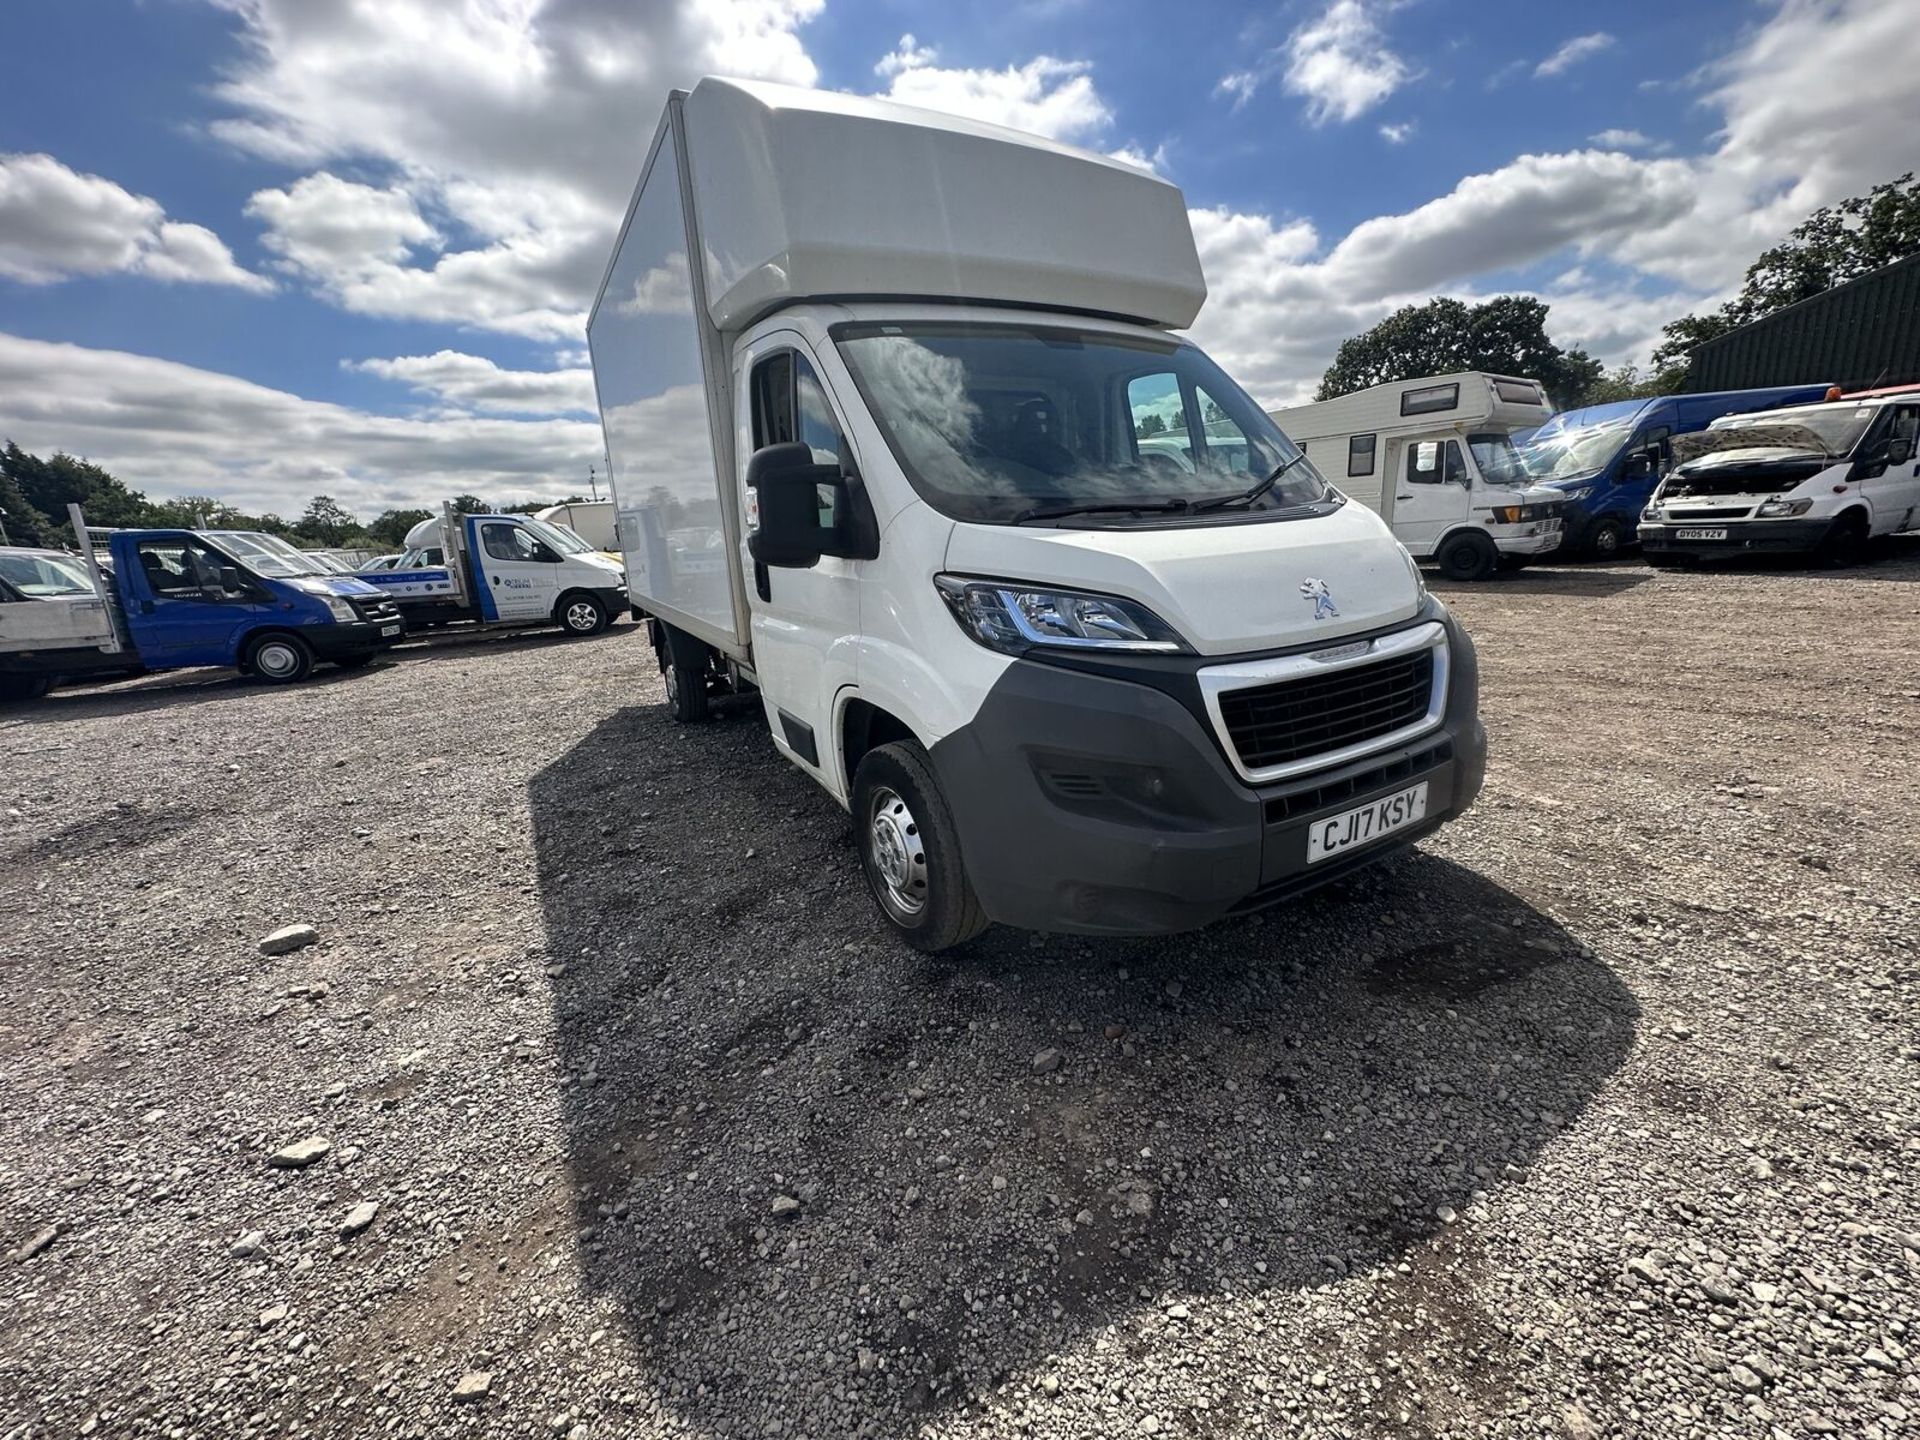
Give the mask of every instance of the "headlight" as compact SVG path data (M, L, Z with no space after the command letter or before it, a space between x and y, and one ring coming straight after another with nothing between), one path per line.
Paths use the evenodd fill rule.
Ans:
M1813 502L1811 498L1788 499L1772 499L1764 502L1758 507L1757 516L1764 518L1798 516L1807 512L1811 507Z
M1658 502L1648 504L1642 512L1641 519L1646 522L1657 523L1664 520L1664 511Z
M1549 503L1496 507L1491 511L1495 519L1502 523L1514 524L1550 518L1559 513L1559 501Z
M1596 487L1588 485L1564 492L1564 500L1570 503L1584 501L1592 495Z
M960 627L979 643L1003 653L1018 655L1036 647L1147 653L1191 653L1189 648L1173 629L1146 607L1122 598L1075 591L1027 587L1015 582L983 581L938 575L935 583Z
M360 617L351 604L345 598L329 595L323 598L330 612L335 620L344 623L352 623L358 621Z

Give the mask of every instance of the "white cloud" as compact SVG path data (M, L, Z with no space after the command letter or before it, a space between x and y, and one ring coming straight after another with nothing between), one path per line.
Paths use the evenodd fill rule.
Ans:
M154 496L209 492L247 508L295 515L315 493L328 493L362 516L470 491L499 501L565 494L602 454L600 427L591 420L554 419L522 421L463 416L414 419L371 415L345 406L316 402L229 376L145 356L0 335L0 434L39 454L62 449L100 463L133 487Z
M1397 123L1384 123L1379 128L1380 135L1391 144L1403 144L1412 138L1417 128L1416 122L1408 121Z
M596 402L591 370L582 366L545 371L506 370L488 358L443 349L431 355L404 356L345 362L345 368L390 379L457 409L496 414L554 415L564 413L594 413Z
M134 273L169 282L226 285L258 292L273 289L271 281L240 268L226 245L213 232L199 225L167 220L160 202L132 193L104 177L76 172L50 154L0 154L0 276L31 284L48 284L76 276Z
M1610 128L1598 132L1589 137L1591 143L1604 149L1627 150L1653 148L1653 142L1645 135L1636 129Z
M1136 145L1125 145L1107 152L1111 158L1147 171L1164 176L1169 165L1169 146L1162 142L1150 154Z
M941 68L935 49L920 46L910 33L874 69L889 80L886 98L1072 142L1086 142L1105 132L1113 116L1094 86L1088 63L1043 56L998 70Z
M1244 104L1278 72L1285 92L1306 99L1308 119L1317 126L1332 120L1350 122L1381 103L1415 75L1413 68L1390 48L1374 14L1379 7L1362 0L1334 0L1319 16L1294 30L1283 45L1264 56L1253 68L1227 74L1218 87L1235 96L1236 105Z
M1559 75L1575 65L1613 47L1617 42L1614 36L1605 32L1594 32L1569 39L1534 67L1533 74L1537 79Z

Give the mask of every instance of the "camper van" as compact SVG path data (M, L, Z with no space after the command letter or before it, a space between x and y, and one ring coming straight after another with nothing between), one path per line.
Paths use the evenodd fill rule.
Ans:
M1271 417L1347 495L1379 513L1414 557L1435 564L1450 580L1484 580L1499 568L1551 553L1561 541L1561 496L1533 483L1517 455L1511 435L1540 425L1553 413L1540 384L1532 380L1474 371L1378 385L1330 400L1270 412Z
M910 945L937 952L997 922L1039 930L1123 935L1181 930L1280 900L1366 865L1462 813L1480 789L1486 758L1473 647L1375 513L1346 501L1232 380L1185 338L1206 293L1183 196L1163 179L1104 157L980 122L842 94L709 78L669 99L588 322L589 342L633 607L648 620L673 718L693 723L731 696L757 710L772 745L852 813L862 872L880 915ZM1190 444L1180 459L1142 443L1173 434Z

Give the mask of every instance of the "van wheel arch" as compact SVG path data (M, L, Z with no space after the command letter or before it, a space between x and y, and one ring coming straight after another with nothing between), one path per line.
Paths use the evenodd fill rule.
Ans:
M252 632L243 642L237 667L242 673L272 684L296 683L310 676L317 658L310 644L296 633L286 630L270 629Z
M848 796L851 797L853 779L861 760L869 751L896 741L922 742L913 730L894 714L866 700L856 697L846 701L840 720L840 744L844 780Z
M1865 506L1851 505L1836 515L1818 548L1818 558L1827 565L1836 568L1846 568L1864 561L1871 536L1871 516Z

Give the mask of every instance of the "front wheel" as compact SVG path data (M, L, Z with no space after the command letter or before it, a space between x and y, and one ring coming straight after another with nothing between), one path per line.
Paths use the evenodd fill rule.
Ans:
M1610 560L1618 558L1628 542L1626 527L1617 518L1604 518L1595 523L1587 542L1589 551L1595 559Z
M272 634L255 641L247 653L244 666L247 672L268 683L279 684L294 683L305 679L311 674L315 661L314 653L304 640L289 634Z
M1485 535L1470 532L1451 537L1441 546L1436 558L1439 568L1446 579L1459 582L1472 582L1486 579L1495 572L1499 562L1499 553L1493 542Z
M1864 560L1869 538L1869 526L1864 515L1857 510L1848 512L1835 520L1818 548L1817 556L1822 563L1833 568L1849 568Z
M969 940L986 929L989 923L968 883L961 858L956 824L926 753L916 742L898 741L874 748L861 759L854 777L852 804L863 871L873 898L890 927L912 947L934 954Z
M605 604L595 596L581 592L572 592L562 598L557 607L557 618L562 629L570 636L583 637L594 635L607 628L611 621L611 615Z

